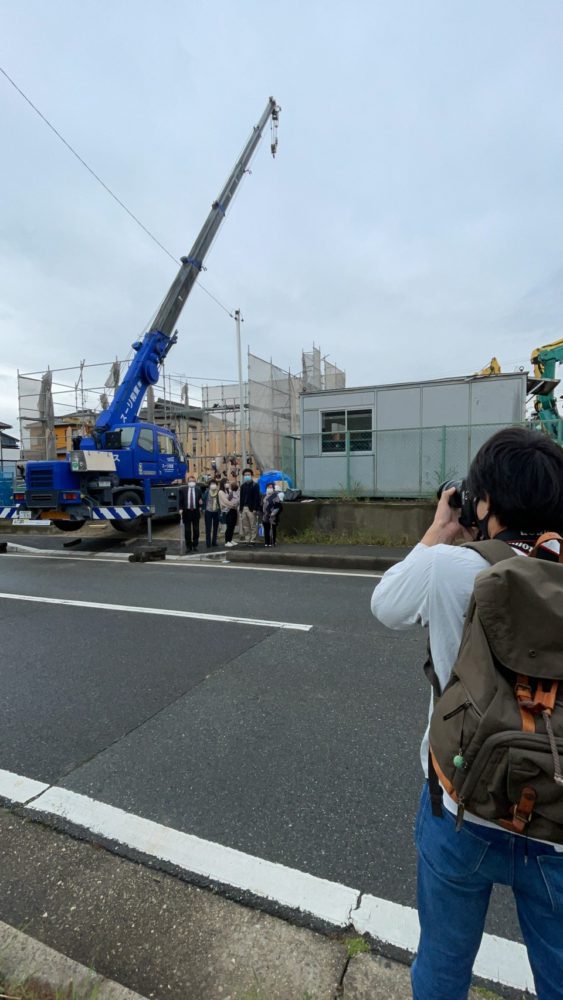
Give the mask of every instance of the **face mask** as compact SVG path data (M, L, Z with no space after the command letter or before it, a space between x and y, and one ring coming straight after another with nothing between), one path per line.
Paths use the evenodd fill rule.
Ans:
M195 487L196 483L194 482L196 481L190 480L188 482L189 487Z
M245 475L244 477L244 481L246 482L250 482L252 481L252 477L249 475Z
M210 485L210 492L215 493L216 493L218 488L216 485L212 485L211 487Z
M488 523L489 521L490 513L488 512L485 517L481 518L476 517L477 524L479 529L481 539L489 539Z
M271 487L267 487L267 491L266 489L267 494L272 494L274 493L274 489Z
M490 538L488 526L490 515L490 511L486 511L485 515L480 518L477 512L477 508L480 501L476 496L473 501L474 522L477 526L479 530L479 538L485 540Z

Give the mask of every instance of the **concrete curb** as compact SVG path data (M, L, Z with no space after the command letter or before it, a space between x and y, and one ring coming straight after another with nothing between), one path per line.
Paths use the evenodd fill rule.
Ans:
M265 566L279 566L343 570L358 570L370 573L381 573L402 560L401 556L375 556L344 554L340 552L330 553L322 553L264 550L260 548L256 550L222 549L211 554L187 555L182 556L172 553L166 552L166 561L186 563L195 562L206 563L225 560L230 563ZM77 549L65 550L40 548L8 541L7 546L8 551L60 558L66 556L94 561L99 557L105 560L128 561L135 550L128 546L125 551L81 551Z
M0 973L9 985L22 984L31 979L57 990L72 992L73 1000L90 1000L94 995L97 1000L145 1000L141 995L99 975L11 926L0 921Z
M383 572L402 560L397 557L354 555L335 553L288 552L278 551L244 550L238 551L230 550L227 554L227 561L233 563L244 563L264 565L296 566L313 568L352 569L377 572Z

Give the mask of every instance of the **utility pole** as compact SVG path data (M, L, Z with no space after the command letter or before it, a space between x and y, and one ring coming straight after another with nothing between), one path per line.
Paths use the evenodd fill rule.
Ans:
M234 314L235 318L237 339L237 349L239 388L240 429L241 447L241 455L242 469L246 468L247 462L246 437L246 418L242 369L241 342L240 330L241 316L240 309L236 309Z

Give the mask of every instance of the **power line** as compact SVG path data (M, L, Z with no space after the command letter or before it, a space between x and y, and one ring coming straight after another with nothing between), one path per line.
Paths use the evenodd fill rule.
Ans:
M73 155L110 196L168 257L177 263L177 259L127 206L89 165L75 149L20 88L3 67L0 66L0 72L33 110ZM232 319L234 314L199 281L198 286Z
M232 320L234 317L234 313L231 311L218 299L199 281L196 286L202 289Z

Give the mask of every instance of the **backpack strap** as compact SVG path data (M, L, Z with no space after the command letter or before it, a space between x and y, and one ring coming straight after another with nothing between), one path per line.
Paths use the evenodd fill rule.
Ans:
M538 538L530 555L533 557L538 557L539 550L544 543L548 541L559 541L559 563L563 565L563 539L560 534L553 532L546 532Z
M475 551L485 559L491 566L508 558L516 557L517 553L505 542L493 539L476 542L465 543L463 547ZM434 667L429 638L427 644L427 658L424 664L424 672L432 687L435 701L441 696L442 690ZM474 599L472 595L467 615L467 620L471 620L474 604ZM563 541L561 547L563 552ZM547 540L546 536L542 537Z
M512 557L517 557L517 554L511 546L506 542L496 539L489 539L487 540L464 543L463 547L475 551L491 565L495 565L500 562ZM546 540L546 536L541 536Z
M443 791L435 768L432 754L429 749L428 760L428 786L432 815L437 818L443 818Z

